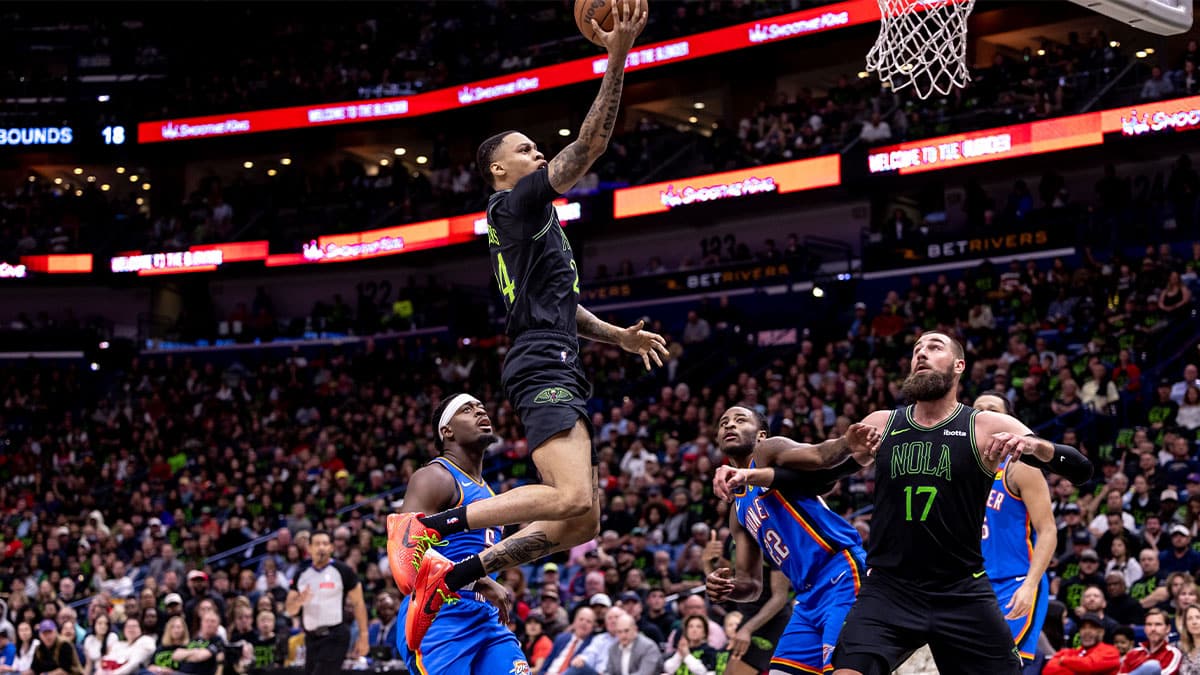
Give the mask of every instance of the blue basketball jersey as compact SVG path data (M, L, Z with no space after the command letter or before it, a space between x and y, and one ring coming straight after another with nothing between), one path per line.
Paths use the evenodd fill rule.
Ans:
M811 575L828 561L829 557L851 548L862 546L862 541L856 529L842 517L831 511L820 497L796 496L788 498L778 491L751 486L743 492L733 494L737 520L757 542L766 557L784 573L798 592L807 590Z
M397 628L397 648L404 656L409 672L421 675L472 675L476 673L511 673L529 672L529 666L513 633L500 623L498 610L472 591L462 589L460 601L444 606L423 639L420 650L408 651L403 623ZM445 545L433 549L455 563L478 553L500 540L502 533L500 527L462 532L444 537ZM457 484L458 500L453 506L463 506L495 495L486 483L477 483L473 478L447 458L439 457L432 461L449 471ZM406 616L411 595L402 600L399 617Z
M486 548L498 542L503 534L500 528L477 529L447 536L445 540L447 545L436 549L442 555L455 563L473 555L478 554ZM462 506L494 496L493 490L485 483L478 483L467 473L445 457L438 457L430 462L439 464L453 476L457 485L459 499L451 508Z
M981 541L987 575L992 580L1009 579L1026 575L1030 565L1036 538L1027 507L1023 500L1010 492L1005 483L1007 460L997 473L986 503L985 522Z

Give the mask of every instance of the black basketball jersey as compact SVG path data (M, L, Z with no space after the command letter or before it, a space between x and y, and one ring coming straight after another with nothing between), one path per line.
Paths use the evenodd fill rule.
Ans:
M562 229L552 201L559 196L550 185L547 170L540 169L521 179L514 188L497 192L491 196L487 210L488 238L492 268L507 309L506 334L514 338L529 330L553 330L572 336L577 336L576 312L578 307L579 277L569 242Z
M994 480L994 474L984 463L975 444L974 423L976 411L960 404L944 422L932 427L922 427L913 420L912 406L894 410L886 427L876 458L874 509L871 526L868 566L917 585L934 585L971 576L982 577L981 533L985 515L985 504Z

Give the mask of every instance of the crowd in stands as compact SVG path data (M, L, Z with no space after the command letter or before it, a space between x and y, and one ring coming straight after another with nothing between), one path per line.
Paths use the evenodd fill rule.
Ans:
M197 21L220 21L222 33L245 31L244 48L202 60L178 58L210 34L189 24L178 36L178 20L149 13L143 20L114 27L101 22L88 28L87 49L114 51L114 63L164 68L164 78L139 85L164 91L148 98L170 107L137 112L149 117L356 98L453 84L519 67L558 61L596 48L574 35L565 3L530 13L504 3L482 4L475 13L462 13L453 3L422 6L416 22L410 5L370 7L371 16L349 16L345 22L304 22L245 7L246 21L203 15ZM480 211L487 195L470 156L455 156L441 136L424 167L398 157L387 167L366 166L360 158L327 159L276 167L277 176L259 170L205 179L177 203L163 203L157 192L101 191L99 182L52 182L49 175L0 191L0 254L133 250L178 250L197 243L269 237L277 247L297 249L314 236ZM865 147L1073 113L1128 64L1129 52L1098 31L1010 57L1000 53L988 68L973 69L971 83L949 96L924 101L880 87L876 79L843 75L824 89L801 86L760 102L752 115L707 124L677 126L673 121L646 116L629 122L592 173L576 188L579 194L631 184L839 152L856 143ZM677 35L809 6L816 2L773 0L769 2L698 3L655 5L647 39ZM1153 71L1135 98L1152 99L1194 92L1197 46L1192 40L1180 58ZM38 83L37 64L28 72L13 70L6 77ZM17 44L26 39L21 20L9 27ZM566 140L541 139L552 155ZM520 44L502 44L518 34ZM28 16L31 26L45 17Z
M593 411L602 489L602 533L594 543L503 575L515 598L512 626L536 663L562 631L604 631L603 613L620 605L671 657L691 634L689 616L708 617L708 643L723 650L725 610L694 594L701 586L710 531L725 539L729 505L712 497L711 471L724 460L715 448L713 422L725 407L742 401L764 412L772 433L812 442L835 436L871 410L899 405L911 339L922 329L951 329L966 343L970 367L962 385L963 401L985 391L1001 392L1028 425L1079 447L1099 466L1094 482L1080 489L1051 478L1061 534L1054 572L1056 603L1045 633L1055 650L1089 638L1089 615L1104 617L1107 639L1129 627L1154 639L1146 609L1163 608L1172 627L1194 601L1200 554L1191 544L1200 533L1200 375L1195 366L1161 363L1182 344L1186 363L1196 363L1192 296L1200 252L1162 248L1138 260L1084 258L1078 263L983 265L960 276L920 276L858 304L841 320L814 327L792 347L756 348L737 337L745 320L726 304L699 307L681 326L652 326L672 338L667 366L650 374L611 345L586 344L582 362L594 381ZM207 651L237 671L298 662L299 628L280 611L289 583L306 562L308 540L318 529L332 533L336 557L359 572L372 613L371 643L380 661L388 660L397 598L386 570L384 521L413 471L436 454L430 411L443 397L465 389L485 400L500 440L485 459L486 476L498 492L535 478L515 411L498 393L499 361L508 343L501 336L462 344L427 338L366 342L359 348L296 350L286 356L263 354L134 357L99 370L32 362L5 367L0 452L0 627L18 659L76 659L89 673L127 672L128 660L150 660L156 673L177 668L179 659ZM869 537L872 475L869 469L840 483L826 499Z

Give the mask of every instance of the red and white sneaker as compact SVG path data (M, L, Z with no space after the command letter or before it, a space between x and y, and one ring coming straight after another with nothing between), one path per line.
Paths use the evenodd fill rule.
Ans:
M443 605L457 603L461 597L449 589L445 582L445 577L454 566L449 560L435 551L426 551L416 577L413 595L406 617L405 630L407 645L413 651L418 650L422 640Z
M426 551L432 546L446 545L440 539L437 532L427 527L418 519L425 514L419 513L388 514L386 521L387 541L387 556L391 573L401 594L406 596L412 593L420 564Z

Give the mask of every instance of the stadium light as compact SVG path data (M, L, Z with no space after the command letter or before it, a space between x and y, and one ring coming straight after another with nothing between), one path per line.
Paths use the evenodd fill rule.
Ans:
M825 294L824 290L821 287L814 285L812 289L812 293L813 297L818 298L823 298Z
M563 137L566 137L570 135L570 129L566 128L561 128L558 130L558 134Z
M384 158L379 161L380 166L385 167L389 166L390 162L390 160L386 158Z
M696 110L702 110L706 107L705 103L701 102L702 101L698 101L693 103L693 108Z
M101 191L106 192L111 190L111 185L106 183L100 186Z
M424 165L428 162L428 158L426 156L422 155L416 158L416 163L420 165Z
M277 175L277 170L272 168L267 171L267 175L271 177L273 177Z
M97 179L95 175L90 175L88 176L87 177L87 182L90 183L95 183Z
M106 103L111 100L109 95L105 94L97 95L97 101L101 103Z
M1140 50L1135 53L1136 57L1140 59L1146 58L1147 54L1147 52L1143 50Z
M62 185L63 181L62 177L58 177L54 179L54 183L57 185Z
M79 167L77 167L73 169L73 173L76 175L82 175L83 173L83 169Z
M145 183L141 186L144 191L149 191L151 188L151 184L149 183Z
M292 159L288 157L285 157L280 160L280 164L284 166L288 166L292 164Z
M688 118L688 122L692 124L696 124L698 122L698 118L695 116L691 116Z
M137 174L132 174L128 177L131 183L135 183L138 181L139 177Z
M406 153L406 149L402 147L396 147L393 152L395 156L404 156Z
M123 174L126 172L126 168L122 166L118 166L115 170L117 174Z
M254 165L255 164L251 161L248 160L243 163L243 167L246 169L252 169Z

